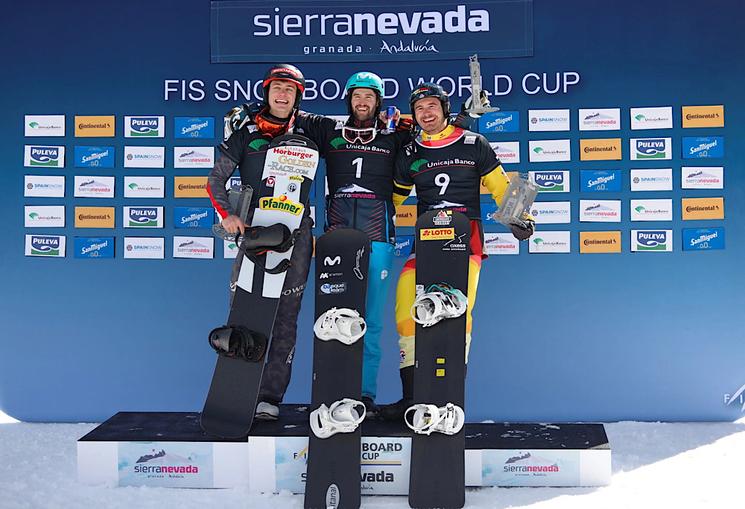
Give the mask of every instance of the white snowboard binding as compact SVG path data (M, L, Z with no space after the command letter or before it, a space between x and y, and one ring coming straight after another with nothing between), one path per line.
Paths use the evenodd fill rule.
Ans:
M324 404L310 413L310 426L313 432L318 438L325 439L337 433L350 433L355 431L366 415L366 409L364 404L360 401L348 398L345 398L334 403L329 407Z
M326 341L331 340L337 340L347 345L351 345L364 335L366 331L366 325L365 321L356 310L345 308L340 308L332 307L320 316L316 321L314 325L314 332L318 339Z
M447 318L454 318L462 315L467 309L468 302L466 297L461 290L454 288L449 285L444 283L430 285L426 291L417 295L414 303L411 308L411 315L415 322L427 327L434 325L440 321Z
M452 403L448 403L444 406L439 408L435 405L421 404L416 404L408 408L404 415L404 419L408 427L416 433L420 434L429 435L433 432L439 432L448 435L453 435L458 433L463 428L465 417L463 409Z

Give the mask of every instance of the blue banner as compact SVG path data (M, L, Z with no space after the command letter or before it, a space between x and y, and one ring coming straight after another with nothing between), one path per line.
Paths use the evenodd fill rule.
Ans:
M114 258L114 237L105 237L101 238L93 237L75 237L74 242L74 258Z
M581 192L621 192L621 181L622 175L620 170L580 170L580 178Z
M720 158L724 157L724 137L716 136L714 137L682 137L682 143L683 159L702 158Z
M498 133L503 132L508 133L515 132L519 132L519 111L499 111L497 112L490 112L483 115L479 118L478 125L478 131L483 134L490 133Z
M413 248L414 240L414 235L396 235L395 240L394 253L396 257L408 257L411 252Z
M210 208L192 207L174 207L174 228L211 228L214 223L214 209Z
M74 166L78 168L114 168L115 160L115 148L112 146L74 146Z
M213 139L215 136L215 117L175 117L174 122L174 137L177 139L187 139L191 138L206 139Z
M464 59L475 53L484 58L533 56L533 0L486 0L457 4L440 1L423 3L407 2L365 2L346 0L325 4L280 0L270 3L257 0L211 1L211 63L268 62L354 62Z
M723 227L718 227L714 228L687 228L683 229L683 251L714 250L720 250L725 248L725 231Z

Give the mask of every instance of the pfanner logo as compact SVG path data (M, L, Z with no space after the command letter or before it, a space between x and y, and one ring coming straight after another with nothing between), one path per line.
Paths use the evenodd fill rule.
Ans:
M263 210L270 210L288 213L294 215L298 215L303 212L304 208L302 204L294 201L285 195L282 195L278 197L267 197L259 199L259 208Z

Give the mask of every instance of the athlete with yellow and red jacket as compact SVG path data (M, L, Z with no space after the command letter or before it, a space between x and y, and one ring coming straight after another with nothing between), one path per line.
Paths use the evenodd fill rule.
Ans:
M470 346L472 323L472 311L475 301L481 262L484 257L480 202L480 183L486 187L497 204L501 204L510 181L494 151L483 136L448 123L450 108L449 97L438 84L424 83L413 91L410 97L410 106L414 120L422 130L415 140L406 145L397 158L393 199L396 206L401 205L415 185L417 198L417 215L432 209L448 209L464 213L471 221L471 235L467 297L466 360ZM415 276L416 258L413 252L404 266L397 285L396 304L396 317L400 351L400 373L403 390L403 399L396 403L380 406L380 417L399 420L413 402L413 380L415 337L415 323L409 312L415 300ZM526 227L511 226L512 233L518 240L527 240L534 232L534 218L525 215Z

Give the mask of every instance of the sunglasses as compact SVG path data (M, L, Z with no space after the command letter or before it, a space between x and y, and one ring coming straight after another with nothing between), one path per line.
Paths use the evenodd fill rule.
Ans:
M375 127L363 128L357 128L345 126L342 129L342 135L344 139L350 143L361 142L359 143L366 144L376 138L377 131Z

